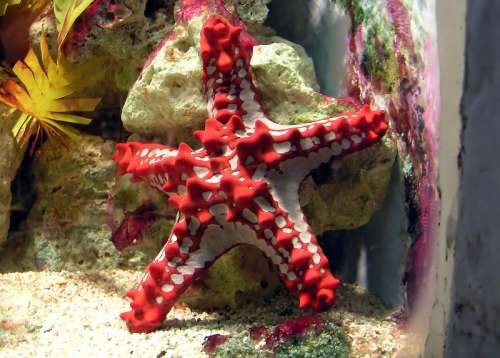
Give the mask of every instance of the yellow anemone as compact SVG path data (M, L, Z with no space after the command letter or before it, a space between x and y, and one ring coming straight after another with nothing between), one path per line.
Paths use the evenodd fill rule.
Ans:
M77 112L92 112L99 102L101 98L67 98L101 77L104 72L95 70L103 67L102 63L98 58L85 63L74 65L69 63L63 56L59 56L58 63L54 62L50 54L45 36L42 34L40 42L41 64L32 47L23 61L18 61L11 70L18 79L8 78L0 87L0 101L21 112L12 130L14 137L23 146L33 134L40 135L41 129L49 138L54 137L62 138L66 135L73 138L77 132L64 123L69 123L85 125L90 123L91 119L74 113Z

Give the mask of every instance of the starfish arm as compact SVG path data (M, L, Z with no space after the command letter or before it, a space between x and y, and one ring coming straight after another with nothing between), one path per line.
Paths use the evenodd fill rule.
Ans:
M172 147L159 144L148 144L137 142L130 142L126 143L120 143L116 145L116 150L113 156L113 160L117 163L118 173L122 175L130 173L135 180L143 180L151 186L162 190L163 185L169 181L169 177L168 172L163 169L166 163L172 160L178 155L178 150Z
M242 41L240 34L242 27L233 26L224 18L215 16L208 19L201 32L201 54L203 66L202 73L208 105L207 109L210 116L203 131L199 131L195 134L206 149L213 153L222 153L229 140L234 139L241 159L245 162L247 157L253 158L262 151L258 162L266 162L267 165L276 166L281 162L292 157L307 156L317 152L322 157L337 157L363 149L375 143L384 135L387 128L384 111L373 111L366 105L355 113L347 112L336 117L328 118L311 123L298 125L282 125L272 122L264 113L257 90L253 84L250 63L252 49Z
M245 244L252 245L262 250L276 268L288 289L298 294L300 307L304 308L309 306L316 310L320 310L331 306L335 300L335 289L340 282L330 273L327 259L300 209L286 203L282 204L268 194L255 197L241 212L236 220L227 224L241 228L229 234L235 244Z
M137 142L117 143L117 149L113 155L113 159L117 164L119 174L131 174L135 180L143 180L151 186L169 195L182 195L185 191L188 177L194 177L201 178L207 175L210 170L210 164L205 150L200 150L194 151L186 143L181 143L178 150L171 147L159 144L146 144Z
M200 34L202 69L202 78L205 84L205 93L207 97L207 109L210 116L221 123L225 123L234 115L239 116L248 128L252 128L257 118L263 119L267 118L260 103L260 97L253 82L250 64L253 42L249 42L247 37L239 36L243 30L241 26L233 26L225 18L214 16L207 20Z
M291 126L282 125L269 127L264 121L257 120L255 133L239 141L252 150L247 153L240 153L243 160L245 155L260 156L260 161L264 162L270 167L277 167L287 160L299 158L306 158L313 166L307 165L309 171L328 161L332 158L339 158L348 154L353 153L368 147L378 142L385 133L388 127L385 121L385 115L383 111L373 111L367 105L356 113L345 113L341 115L306 124ZM272 143L272 149L265 145L267 143Z
M148 267L147 271L136 289L130 290L126 295L133 300L130 305L132 310L121 314L121 318L126 321L130 332L151 332L160 326L175 303L182 294L202 273L213 261L217 257L230 248L231 244L215 241L215 245L208 245L201 239L206 228L195 218L179 218L173 227L169 239L158 255Z
M242 210L212 206L213 218L203 225L196 217L181 218L174 226L168 242L153 262L148 266L148 270L137 289L132 290L127 294L132 300L132 310L121 315L132 332L147 332L156 329L162 322L180 295L219 257L236 245L245 244L252 245L262 250L278 270L282 279L288 288L299 295L299 301L302 308L309 306L318 311L329 306L335 301L335 288L340 282L332 276L328 269L328 260L324 255L303 216L293 210L289 212L268 196L258 196Z

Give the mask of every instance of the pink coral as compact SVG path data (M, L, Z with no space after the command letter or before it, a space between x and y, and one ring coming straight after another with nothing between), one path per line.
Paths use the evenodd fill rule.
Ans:
M89 6L76 20L70 33L63 47L66 56L76 56L79 50L85 46L87 40L92 37L99 28L111 28L119 24L129 17L132 13L122 0L95 0Z

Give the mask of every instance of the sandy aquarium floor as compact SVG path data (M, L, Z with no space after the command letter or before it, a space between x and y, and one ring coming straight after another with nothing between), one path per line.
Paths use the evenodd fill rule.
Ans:
M161 330L148 334L130 334L117 315L128 308L128 302L123 293L137 282L143 273L113 270L89 272L34 272L0 274L0 357L145 357L206 357L201 348L205 337L212 334L229 334L244 331L253 326L274 325L288 319L297 317L305 313L298 310L296 299L284 293L270 301L255 301L238 310L207 313L194 312L182 305L173 309ZM339 292L337 305L325 315L341 324L352 339L352 357L406 357L405 348L408 339L394 319L394 312L383 307L373 297L366 295L357 286L343 285Z

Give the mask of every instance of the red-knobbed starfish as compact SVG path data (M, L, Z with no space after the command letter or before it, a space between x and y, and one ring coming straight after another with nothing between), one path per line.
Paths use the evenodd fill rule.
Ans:
M248 41L240 41L241 27L231 25L224 17L213 15L204 23L201 34L202 79L204 83L210 117L206 120L205 129L194 133L203 146L195 151L182 142L177 149L159 144L127 143L118 144L114 157L121 173L131 173L136 180L142 179L169 196L169 202L177 208L179 213L167 243L151 264L138 288L128 292L132 310L121 315L132 332L148 332L158 327L181 294L219 257L236 245L245 244L253 245L262 250L277 268L286 286L298 295L301 308L312 307L315 311L330 307L335 301L335 289L340 282L330 273L328 261L306 221L299 204L299 185L309 172L321 164L367 147L378 141L387 129L384 112L363 107L356 113L348 113L302 125L281 125L274 123L265 115L252 79L250 64L252 48Z

